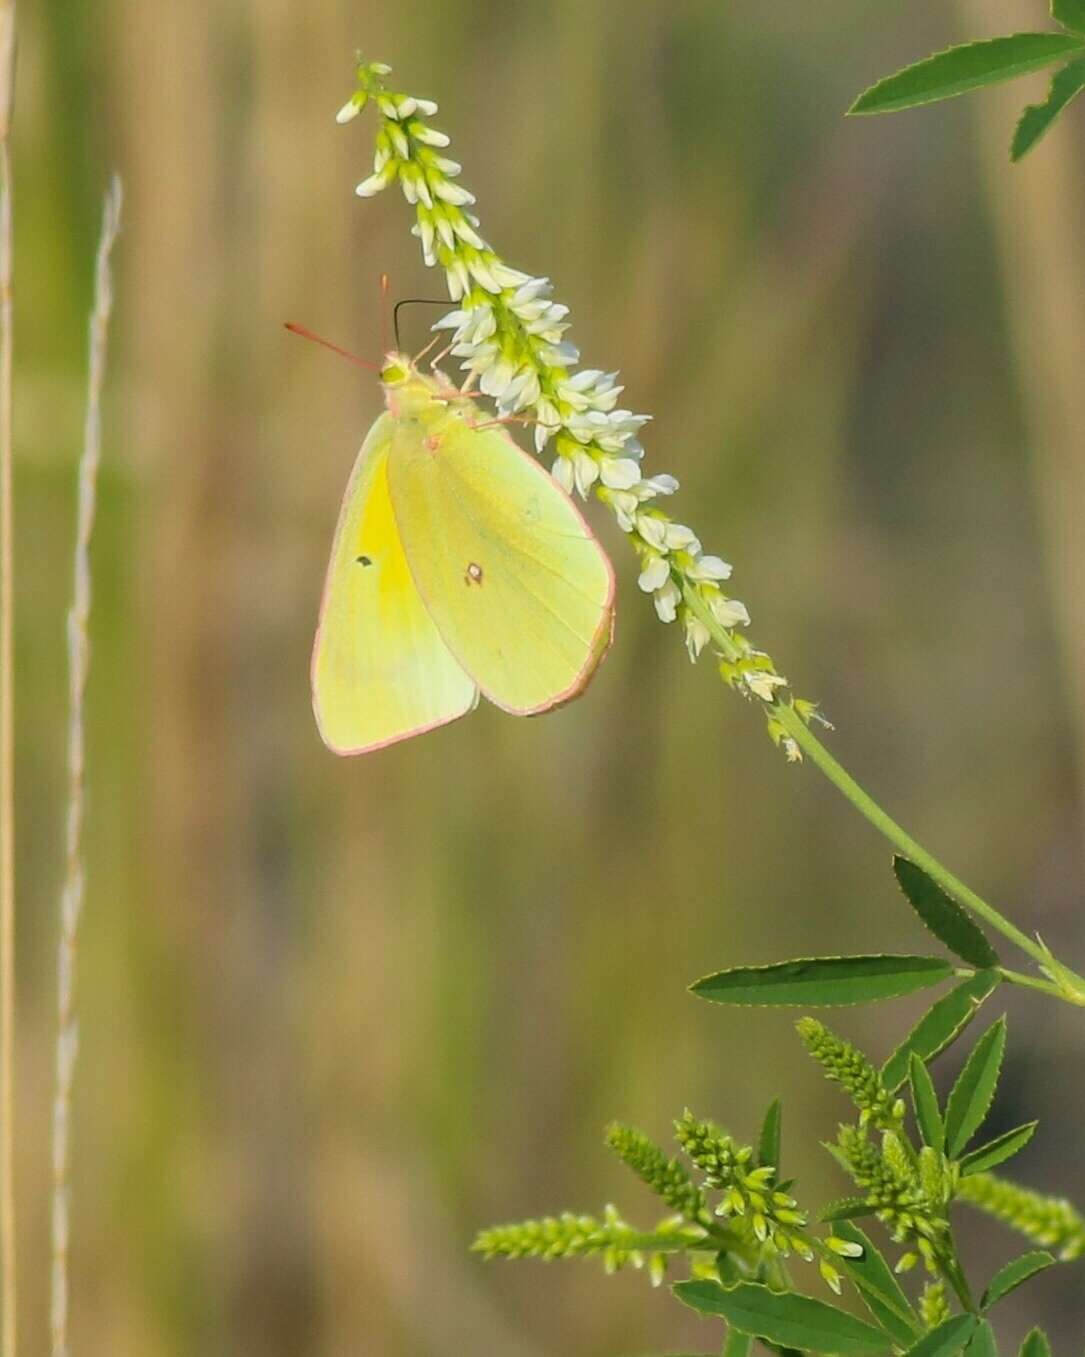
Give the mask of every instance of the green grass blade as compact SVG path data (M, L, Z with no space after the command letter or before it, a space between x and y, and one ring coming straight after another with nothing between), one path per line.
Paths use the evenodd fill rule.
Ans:
M1033 1328L1026 1336L1020 1349L1019 1357L1052 1357L1050 1344L1045 1333L1038 1328Z

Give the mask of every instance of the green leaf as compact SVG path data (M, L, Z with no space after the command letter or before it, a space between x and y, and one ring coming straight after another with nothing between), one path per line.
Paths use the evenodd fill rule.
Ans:
M1085 35L1085 0L1052 0L1051 7L1051 14L1053 19L1067 29L1075 33Z
M863 1248L863 1255L858 1258L840 1257L840 1262L858 1288L861 1298L877 1322L897 1346L906 1348L912 1344L922 1329L917 1316L884 1257L862 1230L846 1221L839 1221L834 1229L834 1234Z
M961 1176L987 1171L1010 1158L1021 1150L1031 1139L1038 1124L1036 1120L1002 1134L991 1141L962 1157L960 1161Z
M1053 33L1023 33L956 46L931 56L880 80L860 95L849 110L848 114L865 114L889 112L938 101L1039 69L1064 56L1071 55L1085 48L1085 37Z
M1037 1250L1023 1254L1000 1269L988 1286L981 1300L981 1308L986 1309L991 1307L1033 1276L1055 1264L1057 1260L1053 1255L1045 1250Z
M948 896L939 885L920 868L908 859L899 855L894 858L894 871L901 889L927 928L954 953L969 964L981 970L996 967L999 963L999 956L981 930L959 904Z
M1045 1333L1037 1327L1032 1329L1024 1340L1020 1349L1019 1357L1052 1357L1050 1345Z
M1004 1016L991 1026L978 1041L969 1056L949 1096L945 1117L947 1152L951 1158L956 1158L981 1125L988 1112L998 1079L1006 1040L1006 1022Z
M945 1131L936 1092L926 1063L913 1051L910 1057L910 1079L913 1103L917 1122L924 1144L940 1151L944 1149Z
M907 1351L906 1357L955 1357L972 1337L978 1322L977 1317L973 1314L960 1314L949 1318L929 1333L915 1345Z
M993 1330L986 1319L982 1319L966 1349L967 1357L997 1357L997 1346Z
M949 1046L969 1024L983 1002L1001 981L998 972L982 971L974 974L936 1001L884 1064L881 1074L883 1082L889 1091L895 1091L908 1075L910 1056L913 1052L925 1060L931 1059Z
M869 1204L863 1197L845 1197L829 1203L819 1212L819 1221L826 1223L855 1219L874 1214L877 1208Z
M781 1101L778 1097L770 1105L763 1120L758 1143L758 1163L762 1166L771 1165L779 1171L781 1147L781 1124L782 1108Z
M896 997L935 985L952 974L952 966L941 958L920 956L876 955L800 959L762 966L733 968L703 978L690 987L693 992L713 1002L738 1005L785 1005L826 1006L859 1004Z
M777 1293L758 1283L742 1283L727 1289L712 1281L684 1281L674 1285L673 1290L678 1298L701 1313L723 1317L734 1328L772 1343L796 1347L810 1352L836 1354L840 1357L858 1357L862 1354L884 1354L887 1340L880 1330L827 1303L795 1293Z
M1025 108L1016 126L1011 146L1011 160L1016 161L1023 157L1049 129L1068 105L1085 86L1085 58L1070 63L1053 76L1046 99L1041 103L1029 105Z

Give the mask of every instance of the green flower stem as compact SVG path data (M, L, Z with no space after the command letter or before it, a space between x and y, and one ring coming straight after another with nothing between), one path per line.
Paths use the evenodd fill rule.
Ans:
M1027 935L955 876L898 824L856 781L812 732L804 719L789 701L781 700L770 705L771 715L800 749L828 778L854 807L898 849L920 867L950 895L1013 943L1050 973L1053 961L1057 969L1054 983L1032 980L1009 971L1003 977L1016 983L1026 982L1033 988L1042 988L1069 1003L1085 1007L1085 980L1056 961L1044 946ZM730 658L732 640L693 591L688 588L684 592L685 603L701 619L724 656Z

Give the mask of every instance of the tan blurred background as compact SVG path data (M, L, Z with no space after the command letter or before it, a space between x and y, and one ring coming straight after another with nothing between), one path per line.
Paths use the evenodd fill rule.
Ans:
M281 331L296 318L372 357L379 351L378 274L389 271L397 295L431 292L401 198L354 199L370 157L371 122L336 128L357 48L392 63L404 89L436 98L490 238L512 263L554 276L588 363L622 367L632 407L653 412L647 458L683 481L678 513L735 566L758 640L838 724L831 746L937 853L1077 965L1084 964L1082 776L1085 772L1083 116L1077 108L1020 169L1004 162L1015 112L1044 80L893 118L847 122L840 113L871 79L955 39L1047 24L1041 0L757 3L752 0L346 3L43 0L24 6L16 125L19 571L20 1190L25 1357L46 1352L47 1157L65 700L63 653L92 250L108 171L126 179L96 572L90 747L89 892L79 984L83 1047L75 1103L74 1338L79 1355L596 1357L712 1347L716 1334L633 1273L606 1282L596 1264L484 1266L465 1251L475 1229L495 1220L616 1201L649 1223L655 1206L601 1146L601 1127L618 1115L661 1137L686 1103L751 1137L768 1098L785 1091L785 1162L811 1203L844 1188L818 1145L846 1109L799 1052L791 1016L717 1010L683 993L706 970L829 949L922 948L925 939L894 896L887 848L817 775L774 756L756 718L655 622L619 536L598 520L620 575L620 620L615 650L584 700L542 721L516 722L487 707L452 728L361 761L337 761L319 744L308 707L307 656L335 514L356 447L379 406L375 383ZM1011 996L1012 1041L997 1128L1040 1114L1041 1134L1015 1167L1031 1184L1085 1197L1078 1136L1085 1025L1039 998ZM1080 1272L1066 1268L1027 1289L1003 1330L1011 1340L1038 1316L1064 1344L1083 1332ZM902 1002L839 1021L884 1056L917 1010ZM987 1226L967 1236L977 1276L1019 1247ZM404 340L420 348L428 319L414 313Z

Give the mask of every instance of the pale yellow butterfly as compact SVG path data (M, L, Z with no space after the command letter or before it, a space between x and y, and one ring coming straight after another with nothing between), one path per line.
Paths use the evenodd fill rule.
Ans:
M344 497L328 569L311 667L314 712L321 735L331 750L344 755L368 752L458 719L476 706L480 693L512 715L534 715L555 708L581 694L608 649L613 631L614 575L608 559L572 500L544 469L464 395L441 380L422 375L410 359L391 352L380 375L388 409L375 421L360 450Z

